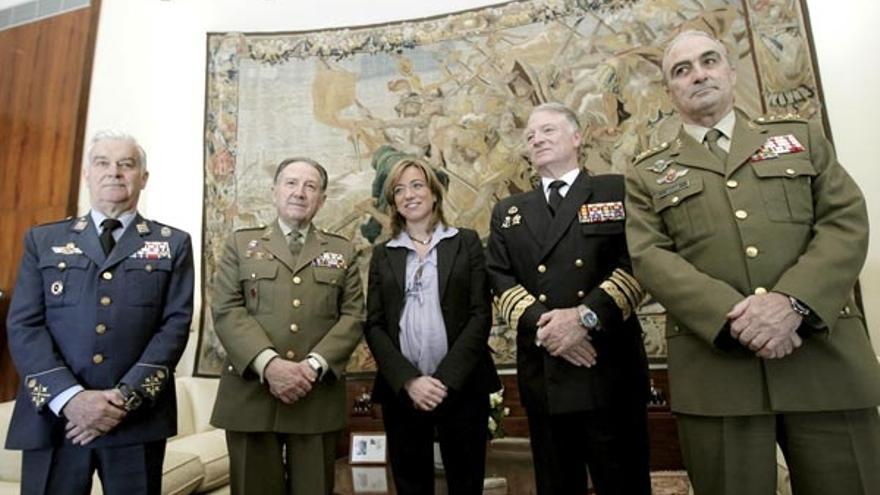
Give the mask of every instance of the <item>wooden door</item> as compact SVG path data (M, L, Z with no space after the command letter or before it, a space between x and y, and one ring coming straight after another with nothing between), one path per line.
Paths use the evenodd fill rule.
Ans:
M0 32L0 112L0 290L3 294L0 298L0 402L14 397L18 381L8 350L6 331L6 318L23 247L23 236L29 227L75 214L81 166L82 146L95 37L100 1L93 0L91 6Z

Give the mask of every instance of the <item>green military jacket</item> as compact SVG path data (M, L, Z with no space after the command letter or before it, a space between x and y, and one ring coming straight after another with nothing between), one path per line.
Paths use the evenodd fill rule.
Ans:
M364 314L364 300L356 252L352 244L344 238L311 227L298 258L294 259L278 223L274 222L271 226L240 230L229 237L216 272L212 306L214 328L228 355L222 373L212 418L212 425L230 430L245 432L270 431L288 433L313 434L342 429L346 423L344 370L350 356L361 337ZM270 348L278 352L281 359L300 361L313 352L323 356L330 368L307 396L288 406L275 398L250 365L259 352Z
M626 232L636 278L669 311L666 327L672 410L695 415L750 415L786 411L819 411L870 407L880 403L880 373L862 316L850 296L867 253L868 225L865 201L855 182L839 164L831 146L818 127L802 120L762 118L752 121L738 113L726 164L682 130L676 139L640 155L627 173ZM773 290L796 297L814 311L814 321L798 330L805 344L784 359L762 360L731 337L725 314L746 296Z

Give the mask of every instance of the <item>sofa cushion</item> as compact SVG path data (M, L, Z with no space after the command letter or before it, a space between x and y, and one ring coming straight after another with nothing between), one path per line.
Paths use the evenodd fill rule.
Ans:
M224 430L215 429L209 431L171 440L168 444L167 451L174 451L198 456L204 468L204 479L195 492L200 493L208 491L228 483L229 477L229 460Z
M0 495L20 495L20 486L19 482L5 481L0 481Z
M166 453L163 465L163 470L162 491L163 495L185 495L194 492L202 482L205 476L204 468L197 455L181 452L166 449Z

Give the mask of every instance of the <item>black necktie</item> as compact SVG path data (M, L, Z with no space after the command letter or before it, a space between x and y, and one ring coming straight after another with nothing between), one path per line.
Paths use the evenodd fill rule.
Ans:
M558 210L561 202L563 198L560 192L562 186L566 185L565 181L559 180L555 180L549 184L550 191L549 196L548 205L550 209L551 215L555 216L555 214Z
M122 224L118 219L108 218L101 222L102 231L99 237L100 243L103 249L105 255L109 255L116 243L116 242L112 234L114 230L122 226Z
M705 137L709 151L718 158L722 163L726 163L727 156L727 152L718 144L718 140L724 135L720 130L713 128L707 132L706 137Z

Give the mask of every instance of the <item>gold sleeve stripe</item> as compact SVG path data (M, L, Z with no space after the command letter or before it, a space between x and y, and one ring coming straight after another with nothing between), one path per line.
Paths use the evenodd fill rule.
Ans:
M520 318L527 308L532 305L535 301L534 296L528 294L516 304L511 314L510 319L508 323L511 329L516 330L518 327L518 322Z
M617 269L611 278L625 294L633 308L637 308L644 297L644 292L639 282L629 273L620 269Z
M632 275L620 269L616 269L609 278L600 284L600 288L604 291L611 297L622 312L622 318L625 320L629 318L635 310L643 297L643 292L639 283Z
M500 297L496 298L496 303L503 318L511 329L516 330L518 326L518 321L527 308L535 302L535 298L524 289L520 284L505 291Z

